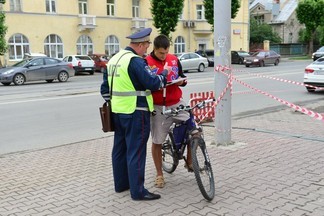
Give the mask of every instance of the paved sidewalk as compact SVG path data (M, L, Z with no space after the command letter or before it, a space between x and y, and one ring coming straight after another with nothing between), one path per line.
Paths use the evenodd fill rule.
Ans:
M263 215L324 216L324 121L319 121L288 108L282 110L256 116L232 120L232 139L235 145L218 147L211 144L214 139L214 128L212 124L204 129L215 178L216 194L213 201L207 202L200 193L193 174L185 171L182 160L174 174L165 174L166 186L162 189L154 189L153 182L155 173L149 146L146 170L146 186L150 191L160 193L162 198L155 201L131 201L129 192L115 193L113 189L111 158L112 136L101 139L41 150L3 155L0 155L0 216L17 215L92 215L120 215L124 216L133 215L199 215L258 216ZM308 108L324 114L324 102L320 102Z

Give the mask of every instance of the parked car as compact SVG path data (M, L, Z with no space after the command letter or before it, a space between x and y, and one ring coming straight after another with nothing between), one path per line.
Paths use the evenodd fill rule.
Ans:
M244 62L244 58L249 56L251 55L247 52L245 51L241 51L242 50L238 51L231 51L231 63L234 64L243 64Z
M203 72L208 65L209 64L207 58L205 57L203 57L196 53L192 52L188 53L184 53L176 54L181 63L183 71L186 72L190 70L198 70L198 72Z
M206 49L208 50L200 50L196 51L196 53L202 56L207 58L208 59L209 67L213 67L214 65L214 50Z
M8 86L12 82L16 85L21 85L29 81L36 81L45 80L50 83L57 79L60 82L66 82L70 77L74 76L74 71L73 67L71 63L67 63L60 60L48 57L36 57L34 58L28 58L21 61L9 67L1 68L0 71L0 82L4 85Z
M95 63L89 56L85 55L68 55L63 58L63 61L67 62L72 63L73 67L75 71L75 74L77 74L80 72L89 72L90 75L93 75L95 70Z
M251 65L256 65L262 67L266 65L264 64L273 64L276 66L279 64L281 56L274 51L270 50L269 51L263 50L261 51L255 52L255 53L248 57L245 57L244 62L245 66L248 67Z
M314 62L315 61L319 58L323 56L324 56L324 46L323 46L321 47L320 47L317 51L312 54L312 58Z
M304 73L304 84L313 85L311 86L320 87L324 87L324 56L323 56L307 66L306 67ZM310 92L314 92L315 90L315 88L307 86L306 87L307 91Z
M95 64L95 71L104 72L105 68L106 69L109 58L106 54L90 54L92 55L88 55L94 60Z

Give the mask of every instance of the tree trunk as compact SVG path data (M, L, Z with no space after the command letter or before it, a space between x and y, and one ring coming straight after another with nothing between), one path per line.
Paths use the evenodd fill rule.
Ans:
M313 52L313 44L316 31L315 29L311 34L311 36L309 44L309 49L308 52L309 50L308 54L310 58L311 57Z

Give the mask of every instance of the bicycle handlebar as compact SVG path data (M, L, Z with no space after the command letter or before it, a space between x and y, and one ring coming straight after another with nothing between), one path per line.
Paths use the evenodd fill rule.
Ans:
M206 99L208 100L204 100L191 107L190 105L185 105L187 106L181 105L178 106L178 107L171 109L167 110L163 110L162 113L164 115L176 115L181 111L189 111L194 109L197 108L201 109L201 108L205 107L206 104L210 103L215 101L215 99Z

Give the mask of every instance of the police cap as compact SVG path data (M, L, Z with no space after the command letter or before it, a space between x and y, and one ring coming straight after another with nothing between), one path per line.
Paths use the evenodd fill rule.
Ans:
M136 43L148 41L150 41L150 35L152 31L152 29L150 28L146 28L142 30L126 37L126 38L131 39L131 42Z

